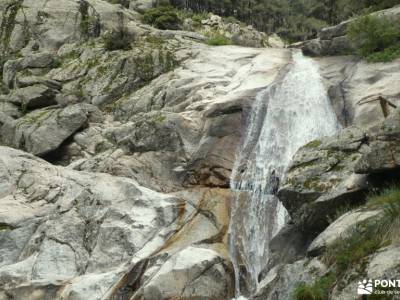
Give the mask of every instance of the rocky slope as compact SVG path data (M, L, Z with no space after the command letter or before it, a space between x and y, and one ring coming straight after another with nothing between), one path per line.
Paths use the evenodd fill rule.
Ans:
M290 51L278 49L261 49L233 46L211 47L204 44L205 37L198 33L182 31L161 31L142 24L136 11L101 0L75 1L27 1L1 1L1 33L3 67L0 121L1 127L0 170L0 299L230 299L234 292L233 271L226 245L230 201L229 178L244 118L257 92L275 80L290 58ZM122 28L131 46L126 50L107 51L105 43L108 33Z
M160 30L141 24L139 12L150 1L131 1L130 8L104 0L8 0L0 2L0 38L2 73L0 104L0 268L0 299L231 299L234 294L233 268L227 247L231 195L229 178L249 110L258 92L279 79L290 66L291 50L234 46L213 47L205 44L206 37L199 32ZM301 149L280 192L294 222L273 241L279 254L263 280L260 299L287 299L299 281L310 282L327 269L317 258L309 260L305 257L310 242L328 225L325 216L314 218L319 210L308 203L325 201L329 204L356 198L363 189L362 180L370 173L395 168L390 156L397 147L397 117L386 120L383 130L376 126L366 129L372 119L378 123L384 119L375 103L359 106L358 98L380 93L388 97L398 97L400 91L396 84L400 75L399 63L367 65L353 57L318 58L337 114L344 126L359 125L333 137ZM108 37L119 30L124 32L126 50L107 51ZM261 46L258 34L248 36L249 29L235 33L247 44ZM311 243L308 252L316 257L325 246L323 236ZM397 251L390 248L373 257L370 272L375 272L381 256ZM290 244L298 247L285 256L282 249L288 247L287 237L301 242ZM386 154L378 161L374 160L376 151ZM301 186L315 176L323 177L305 186ZM364 219L376 213L369 212Z

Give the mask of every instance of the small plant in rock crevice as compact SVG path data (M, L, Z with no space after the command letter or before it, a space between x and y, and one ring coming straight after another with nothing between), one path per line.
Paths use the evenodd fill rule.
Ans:
M383 234L393 243L400 244L400 188L397 186L394 186L387 188L380 194L371 196L368 200L367 205L372 208L382 208L384 211L384 216L382 219L382 223L381 225Z
M214 34L213 34L207 39L206 43L211 46L218 46L231 45L232 43L231 39L228 38L223 35L216 33Z
M325 300L329 298L329 293L335 282L335 276L332 274L328 274L321 277L315 281L312 285L308 285L304 283L299 284L296 288L294 292L294 298L297 300Z

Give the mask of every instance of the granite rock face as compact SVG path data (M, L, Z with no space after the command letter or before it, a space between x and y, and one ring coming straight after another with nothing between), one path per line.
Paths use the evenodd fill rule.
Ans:
M260 282L259 287L254 299L258 300L269 299L284 300L293 298L295 288L300 284L306 282L311 282L326 272L326 266L317 259L312 260L302 259L304 260L299 260L291 264L279 265L270 270L264 279Z
M278 36L269 37L253 28L225 22L217 16L209 15L202 23L202 31L190 31L190 23L184 23L182 30L159 30L140 22L142 11L153 6L155 1L57 0L0 0L0 28L7 24L7 30L0 31L1 68L0 101L0 299L133 299L137 300L180 299L231 300L234 296L234 271L228 251L228 230L232 195L229 186L231 172L250 108L257 94L280 79L291 60L291 50L283 48ZM339 119L345 128L338 136L324 138L302 147L295 156L279 194L293 220L271 241L271 268L263 272L255 299L289 299L299 283L313 281L328 271L319 258L306 258L306 254L317 256L354 223L356 211L339 219L326 229L329 219L340 205L363 203L371 174L396 171L398 167L399 114L396 110L386 121L377 103L358 104L361 98L379 93L397 105L399 62L369 65L347 56L317 59ZM390 246L372 256L367 269L368 275L393 274L397 266L389 264L386 257L394 257L398 249ZM317 52L324 48L322 40L330 40L329 49L343 49L346 45L344 25L321 32L321 40L308 44ZM210 47L203 42L213 33L221 33L241 46ZM110 33L123 31L124 49L110 49ZM355 223L373 216L363 211Z
M20 300L28 293L45 295L54 299L82 299L89 294L91 299L100 299L120 281L131 267L141 265L134 260L153 261L145 269L143 280L152 274L153 280L142 286L146 295L156 295L154 299L165 299L166 295L182 292L190 298L200 296L209 299L229 298L232 294L232 267L222 244L226 229L227 213L226 202L230 195L225 191L193 191L198 198L184 193L172 195L161 194L142 187L130 179L103 174L80 172L54 166L32 155L6 147L1 147L0 175L2 179L0 187L1 223L0 279L3 293ZM164 278L175 281L160 287L157 280L165 283ZM153 277L157 267L160 279ZM181 271L181 278L170 274ZM204 246L189 246L195 242ZM204 288L209 282L214 288ZM175 290L174 286L181 286L181 290Z
M3 57L0 107L0 299L168 299L175 298L220 300L234 297L234 273L227 247L231 195L229 179L247 113L257 93L276 80L290 58L290 51L282 49L250 48L235 46L211 47L204 44L205 37L201 33L182 31L162 31L140 23L140 10L152 5L151 1L130 1L130 7L103 0L53 1L8 0L1 2L0 24L10 24L7 35L0 36ZM123 30L127 49L109 50L106 45L109 32ZM260 33L248 27L249 39ZM242 31L236 33L242 38L246 38Z
M282 202L297 225L311 232L320 230L327 225L328 219L341 205L348 205L352 200L354 205L363 200L363 192L367 187L365 175L354 174L354 166L361 157L366 146L367 134L356 127L350 127L335 136L314 141L303 147L297 152L289 169L286 178L279 191L279 198Z
M399 146L400 130L399 126L400 120L400 111L396 110L382 123L379 131L375 134L371 134L370 136L368 148L361 158L357 163L355 167L355 172L367 174L370 173L381 173L399 169L400 165L400 150Z
M87 125L92 114L96 114L101 117L101 112L94 106L82 104L76 104L63 109L57 108L51 108L39 109L27 114L20 118L4 124L1 129L1 136L4 143L11 146L25 150L39 156L41 156L55 150L67 139L80 129Z
M380 102L376 97L381 96L392 104L398 107L400 103L397 96L400 91L397 83L400 78L400 69L398 60L387 63L369 63L359 60L352 56L335 56L331 57L325 57L316 59L320 66L321 74L324 77L326 86L333 106L337 114L339 120L344 127L352 125L356 125L363 128L368 128L375 127L385 119L385 118ZM389 105L384 103L388 112L393 112L395 109Z
M358 224L370 221L380 217L382 215L382 211L378 210L363 210L359 210L351 211L341 216L331 224L320 234L318 236L310 245L307 250L308 254L312 256L320 255L326 248L332 246L340 239L345 238L350 234L352 229Z

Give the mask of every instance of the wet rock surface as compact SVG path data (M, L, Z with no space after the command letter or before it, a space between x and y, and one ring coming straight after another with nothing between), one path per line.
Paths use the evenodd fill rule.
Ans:
M327 225L328 218L333 216L337 209L344 205L353 206L361 205L365 198L365 192L374 185L373 179L368 177L368 174L390 172L398 169L397 158L398 148L399 113L397 109L383 122L379 125L379 129L362 130L356 127L350 127L343 130L339 135L314 141L300 149L295 156L286 178L279 192L279 196L295 223L307 230L319 232Z
M325 138L311 142L299 150L296 154L290 167L286 178L278 194L280 199L297 225L304 228L304 230L321 230L327 223L329 215L335 212L338 206L348 204L353 198L354 204L363 200L362 193L367 188L366 179L363 175L358 175L354 174L354 166L361 156L364 150L367 134L355 126L344 130L336 136Z
M326 272L326 266L316 259L310 261L303 259L304 260L299 260L291 264L279 265L270 270L264 279L260 282L258 290L254 298L258 300L267 299L289 299L294 297L294 290L302 282L311 282Z

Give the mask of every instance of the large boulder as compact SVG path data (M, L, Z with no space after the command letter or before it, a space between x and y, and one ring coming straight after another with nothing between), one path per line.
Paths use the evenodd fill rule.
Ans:
M351 211L346 213L341 216L331 224L320 234L314 240L309 246L307 251L309 255L314 256L320 255L325 249L333 245L338 241L347 237L358 224L368 222L374 219L378 219L382 212L381 210L372 210L358 209L360 210Z
M271 240L269 244L269 258L268 262L267 269L262 272L264 274L277 265L290 264L296 261L300 260L305 257L307 251L307 247L310 242L310 238L299 227L294 224L290 222L283 227Z
M310 260L306 259L299 260L291 264L279 265L270 270L264 279L259 283L257 291L253 298L255 300L262 300L266 299L283 300L292 299L294 296L294 291L299 284L306 283L311 283L314 281L326 272L326 266L317 259Z
M94 107L90 105L84 105L78 104L67 107L63 109L59 108L48 108L36 110L19 119L8 122L1 127L1 138L4 143L13 147L22 149L37 155L44 155L56 149L69 137L87 124L91 114L99 114L98 110Z
M366 270L367 271L368 278L391 279L400 277L400 273L399 269L400 263L397 259L400 251L400 247L395 245L391 245L391 246L381 249L371 258Z
M347 128L336 136L323 138L312 142L298 150L294 158L279 193L279 197L296 224L311 232L319 233L328 225L327 220L333 217L337 210L344 206L353 207L362 203L365 199L367 188L374 186L380 186L383 182L378 174L385 174L390 177L400 168L399 159L400 148L399 143L400 129L399 110L395 110L384 122L366 130L362 130L354 126ZM371 176L376 172L379 176Z
M14 118L18 118L22 116L22 113L20 107L6 100L9 100L6 98L2 98L4 99L0 99L0 112L10 117Z
M352 53L354 49L349 40L346 36L342 36L338 37L335 37L330 40L322 40L318 38L316 39L296 43L289 46L291 48L298 48L302 50L305 55L318 57L322 56L339 55L346 55Z
M134 295L131 299L135 300L148 299L168 299L175 298L212 300L229 299L234 296L234 280L232 276L232 267L227 256L222 255L212 248L193 247L191 246L173 255L165 261L159 270L150 275L145 273L144 276L149 276L150 280L143 285Z
M365 152L355 166L355 172L360 173L380 173L398 169L400 168L400 110L396 110L385 120L376 134L371 134L369 140L368 147Z
M354 174L354 166L360 157L366 146L367 136L365 132L355 127L351 127L344 130L336 136L324 138L311 142L300 149L294 157L285 179L279 191L279 198L288 211L295 223L310 233L319 232L328 225L328 218L332 216L340 206L355 205L363 201L363 194L367 187L365 176Z
M18 89L14 91L10 96L9 101L13 103L18 104L22 107L23 110L30 110L49 106L57 104L55 99L56 91L42 84L38 84Z

